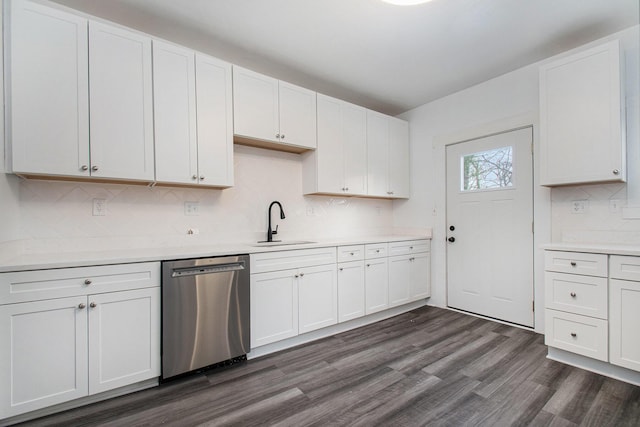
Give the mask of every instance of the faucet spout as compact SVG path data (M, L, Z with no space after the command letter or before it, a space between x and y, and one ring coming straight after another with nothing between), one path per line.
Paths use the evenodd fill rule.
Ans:
M274 201L269 205L268 214L268 223L267 238L267 242L272 242L273 240L273 235L278 233L277 232L278 227L276 226L275 232L274 230L272 230L271 219L271 210L274 205L278 205L278 206L280 210L280 218L285 220L285 216L284 211L280 202L278 201Z

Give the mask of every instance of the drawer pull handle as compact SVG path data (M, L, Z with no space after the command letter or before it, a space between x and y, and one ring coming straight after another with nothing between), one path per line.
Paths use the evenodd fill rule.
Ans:
M575 292L571 292L570 295L571 297L575 298L576 297L576 293Z
M578 335L574 332L571 332L570 335L574 338L578 337L576 336Z
M571 261L570 264L572 267L576 267L577 265L578 264L574 261Z
M89 285L93 282L89 279L85 279L84 283L85 285Z

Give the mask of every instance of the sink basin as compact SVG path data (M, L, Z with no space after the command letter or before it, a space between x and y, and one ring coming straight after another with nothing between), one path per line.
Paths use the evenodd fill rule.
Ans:
M300 241L295 241L291 240L293 241L287 241L259 242L256 244L252 246L257 247L274 247L279 246L296 245L307 244L316 243L318 242L310 241L306 241L298 240Z

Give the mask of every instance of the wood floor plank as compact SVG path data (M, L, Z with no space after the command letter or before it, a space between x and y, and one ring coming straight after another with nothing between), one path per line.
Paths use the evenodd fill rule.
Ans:
M380 322L223 369L212 370L165 383L155 388L24 423L28 427L70 426L105 427L180 426L381 426L502 426L521 425L558 427L583 426L640 426L640 388L547 359L543 336L530 331L439 308L424 307Z

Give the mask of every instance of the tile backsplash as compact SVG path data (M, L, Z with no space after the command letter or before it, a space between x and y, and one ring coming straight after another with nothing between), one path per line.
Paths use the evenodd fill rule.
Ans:
M189 244L207 244L264 240L266 236L268 207L271 201L278 200L282 203L287 218L281 220L274 208L273 224L279 224L279 239L335 238L362 235L390 234L392 219L392 202L388 200L302 195L301 162L299 155L241 146L235 146L235 186L226 190L190 188L34 180L21 180L19 186L20 225L18 234L24 250L28 252L71 251L153 246L168 247ZM93 216L93 199L104 199L106 203L106 216ZM197 216L185 215L185 202L198 202L199 211ZM188 229L195 230L197 234L189 235Z

